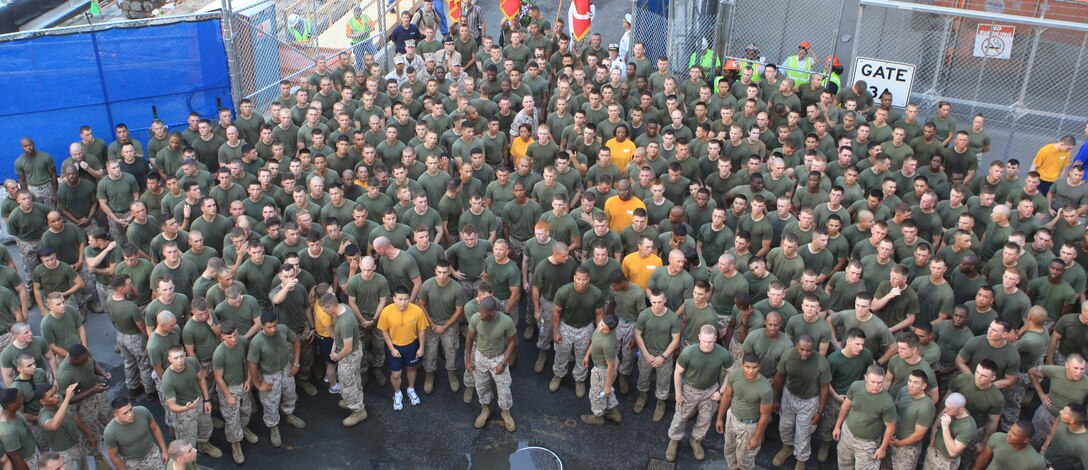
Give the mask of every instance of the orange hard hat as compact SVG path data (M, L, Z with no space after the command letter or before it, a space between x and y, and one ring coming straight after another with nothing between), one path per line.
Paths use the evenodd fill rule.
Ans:
M807 49L811 49L811 45L810 42L806 41L802 41L799 45L798 47L801 48Z
M724 70L740 70L739 65L737 61L733 59L729 59L731 60L727 60L724 66Z
M826 61L827 66L840 67L842 66L837 56L829 56Z

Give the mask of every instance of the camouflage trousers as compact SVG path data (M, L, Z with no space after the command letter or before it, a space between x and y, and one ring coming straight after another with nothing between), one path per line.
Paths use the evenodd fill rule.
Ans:
M261 381L271 386L270 390L258 393L263 410L263 419L266 426L271 427L278 426L280 419L279 410L286 414L293 414L298 397L295 387L295 377L290 375L291 363L289 362L284 369L274 373L262 375Z
M616 331L616 343L618 359L618 374L628 376L632 374L635 368L637 361L636 348L630 347L634 341L636 322L621 320Z
M592 414L596 416L601 416L607 411L618 406L619 404L615 391L614 392L604 396L604 388L606 384L607 376L607 368L602 366L594 366L590 375L590 385L588 394L589 396Z
M681 440L685 437L687 421L694 415L698 415L692 431L692 438L699 442L704 439L717 410L718 403L710 398L718 389L717 384L706 389L699 389L684 382L679 393L684 397L684 402L677 406L668 431L669 440Z
M122 458L123 463L128 470L161 470L164 466L160 449L157 445L152 445L151 449L145 456L138 458Z
M439 349L441 350L445 360L445 369L448 371L457 371L457 355L460 339L460 333L457 325L452 325L443 332L439 334L433 325L428 327L425 335L426 341L425 350L423 360L423 367L426 372L433 373L437 370Z
M0 351L4 350L13 343L14 338L11 332L8 331L0 335Z
M788 388L784 386L781 399L780 412L779 430L783 445L793 446L793 454L798 461L808 461L811 455L811 436L816 430L816 426L810 422L816 414L819 406L819 395L804 399L796 397Z
M84 287L73 296L78 298L79 306L84 313L90 313L89 304L98 300L95 277L88 269L85 262L78 273L84 283ZM105 301L100 301L99 306L104 309L105 305Z
M569 362L574 361L573 373L575 381L581 382L586 380L588 370L582 360L587 352L594 329L593 324L580 328L576 328L561 322L559 326L561 342L555 345L555 356L553 366L553 374L557 377L565 377L568 373Z
M40 263L39 256L39 252L41 248L40 240L25 241L16 237L16 246L21 257L24 271L24 280L28 286L30 285L34 268Z
M175 414L168 409L162 391L162 380L156 372L152 372L152 377L155 386L154 388L157 392L158 399L164 411L164 420L167 427L173 427Z
M924 459L923 470L955 470L959 467L960 457L949 458L939 452L936 448L936 446L929 446ZM938 438L942 438L940 435Z
M127 240L127 225L120 224L111 219L108 219L108 227L111 240L117 241L120 246L121 241ZM129 211L120 212L114 211L114 214L117 219L123 220L130 215Z
M972 466L979 455L979 453L974 450L977 444L983 443L983 439L985 432L985 427L978 427L972 439L968 442L964 451L960 453L961 467L966 469Z
M88 468L86 458L87 454L81 445L72 445L69 449L62 451L54 451L59 454L63 461L66 469L75 470L87 470Z
M818 433L820 441L825 442L833 442L833 429L841 407L841 403L829 396L825 405L822 417L818 427Z
M1036 430L1046 430L1048 431L1041 432L1037 431L1031 441L1032 446L1037 449L1042 446L1049 431L1053 426L1056 417L1051 414L1046 406L1040 406L1036 411L1031 421Z
M498 407L503 410L509 410L512 406L511 384L512 380L509 367L504 367L502 373L496 373L497 368L502 365L505 358L503 353L493 356L484 355L477 348L473 353L474 370L472 374L475 388L481 405L489 405L493 401L494 395L498 395ZM492 392L490 381L495 382L495 393Z
M218 389L218 393L220 405L219 410L224 422L224 429L227 441L231 443L240 442L243 438L243 428L247 427L252 413L252 396L250 392L243 390L243 383L228 386L228 390ZM235 405L230 405L227 399L228 393L235 401Z
M885 460L890 463L884 466L894 470L916 470L919 459L922 453L921 442L917 442L911 445L899 447L889 446L888 458Z
M1007 431L1014 424L1020 420L1022 404L1026 391L1026 387L1032 386L1028 373L1020 373L1016 382L1012 385L1002 390L1005 401L998 430L1003 431Z
M218 409L219 405L218 389L217 384L214 379L214 369L210 359L207 361L200 361L201 367L205 373L206 381L206 385L208 389L209 397L214 409Z
M198 397L196 401L196 408L183 412L175 414L174 427L174 432L177 439L185 440L195 447L199 443L204 443L208 442L213 430L211 414L204 412L204 400Z
M839 470L878 470L880 466L880 461L874 458L876 451L881 443L877 440L863 440L858 438L850 431L849 426L844 423L841 427L840 439L837 448Z
M520 265L524 249L525 242L517 239L517 238L512 236L507 238L510 254L510 258L517 261Z
M37 199L51 209L55 209L56 205L55 191L51 183L47 183L43 185L27 185L27 190L31 193L33 197Z
M735 338L730 338L729 343L728 349L730 353L732 358L734 358L734 365L729 369L739 368L742 361L738 359L744 357L743 343L735 340Z
M91 395L75 405L75 412L84 423L100 441L102 437L105 426L113 419L113 413L106 392Z
M362 383L362 378L360 374L360 365L363 360L364 354L361 348L356 347L347 356L338 361L337 366L337 375L341 389L341 398L346 401L350 410L355 411L359 411L364 410L364 395Z
M379 370L385 365L385 350L386 346L380 330L375 328L368 331L361 331L360 338L361 345L360 350L365 350L364 356L360 363L360 371L361 375L365 375L371 366Z
M155 383L152 379L152 369L146 349L146 341L144 336L140 334L127 334L117 331L116 336L116 341L123 359L126 384L128 389L136 389L142 384L146 391L156 390Z
M38 423L28 423L32 434L34 437L36 444L38 450L43 452L50 450L51 446L47 437L44 431ZM83 447L77 445L76 447Z
M539 350L544 351L552 349L552 319L554 311L554 303L541 297L539 301L540 307L540 318L538 323L531 313L527 318L527 323L536 321L538 329L537 346Z
M659 400L663 400L667 399L671 388L673 376L674 362L674 358L670 356L665 357L662 365L656 368L650 367L649 358L645 355L639 355L638 366L639 373L636 387L639 391L644 393L649 392L651 383L651 376L656 374L655 389L654 396ZM664 351L648 350L651 355L655 357L662 354Z
M459 282L463 290L465 300L466 299L475 299L478 293L478 289L481 282L482 281L478 278L474 280L463 280ZM499 309L502 309L501 304Z
M742 420L736 417L731 408L727 413L724 437L724 452L729 469L736 470L755 470L755 457L759 453L762 442L753 449L748 449L748 442L755 434L757 427L757 421Z
M99 303L101 307L105 308L107 301L112 297L113 289L109 286L98 282L96 277L93 274L91 277L94 281L93 286L98 298Z

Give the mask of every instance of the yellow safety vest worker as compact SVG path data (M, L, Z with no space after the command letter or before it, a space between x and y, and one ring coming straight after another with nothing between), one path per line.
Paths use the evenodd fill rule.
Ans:
M808 81L812 70L813 70L814 62L811 56L807 56L802 60L796 55L791 55L782 65L783 68L782 72L789 78L793 79L796 84L804 83Z
M753 82L759 82L762 78L762 70L763 64L757 61L752 60L748 59L738 59L740 69L742 73L745 68L750 66L753 70L753 74L751 80Z
M712 50L706 49L702 55L703 56L697 58L697 51L692 53L689 59L689 68L697 64L703 69L704 77L709 72L720 67L721 61Z
M312 30L310 21L307 19L302 20L301 30L289 26L288 29L294 41L300 43L309 42Z
M364 37L352 37L352 43L353 45L366 40L365 35L369 33L374 24L374 21L370 19L368 15L364 14L359 17L360 18L350 17L348 23L353 33L353 36L362 33Z
M841 79L838 73L832 72L823 80L822 86L827 87L829 83L835 84L838 90L842 90L841 85Z

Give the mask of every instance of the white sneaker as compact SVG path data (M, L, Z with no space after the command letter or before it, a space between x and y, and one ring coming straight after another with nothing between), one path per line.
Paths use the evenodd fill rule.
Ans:
M399 411L403 409L403 397L402 393L398 391L393 398L393 408L395 411Z
M410 403L414 406L419 405L421 401L418 395L414 389L408 389L407 392L409 399Z
M329 378L327 377L323 377L324 384L325 383L329 383Z
M339 383L329 388L329 392L332 394L340 394L341 392L341 386Z

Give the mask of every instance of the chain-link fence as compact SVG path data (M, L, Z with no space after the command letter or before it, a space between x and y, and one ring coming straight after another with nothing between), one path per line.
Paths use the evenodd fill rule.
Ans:
M755 44L759 50L757 56L765 63L773 63L781 67L787 58L798 53L798 47L803 41L810 44L809 52L820 62L829 56L842 53L838 50L839 26L845 0L780 0L748 1L738 0L732 7L730 29L724 42L726 55L735 58L744 58L748 44ZM822 70L823 63L814 64L816 70Z
M420 4L417 0L264 0L230 11L236 57L236 80L240 82L238 89L239 99L247 98L253 101L256 110L264 111L280 96L280 80L287 80L293 85L302 85L316 69L318 57L326 58L329 69L338 68L340 53L347 52L352 65L359 69L366 54L371 54L384 70L389 68L386 62L387 32L398 23L398 13L403 10L415 11ZM362 40L353 40L351 20L354 6L362 7L363 19L356 22L370 35Z
M1084 50L1088 42L1088 25L984 12L878 0L861 0L854 56L915 64L916 71L910 100L919 105L921 116L933 115L938 101L949 101L960 130L969 127L974 115L981 113L985 118L985 130L993 142L986 160L1017 158L1023 162L1031 159L1039 148L1065 134L1080 136L1085 124L1084 110L1088 107L1088 96L1080 91L1080 81L1088 72L1088 59ZM1060 63L1062 70L1060 77L1053 72Z

